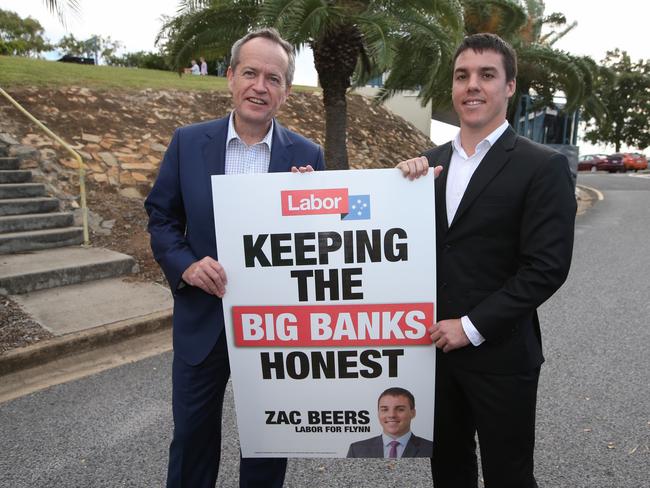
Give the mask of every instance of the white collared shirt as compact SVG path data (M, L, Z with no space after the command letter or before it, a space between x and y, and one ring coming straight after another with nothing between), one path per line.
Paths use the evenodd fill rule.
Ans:
M458 209L463 196L474 173L489 150L510 125L506 119L501 125L476 145L474 154L468 157L461 143L460 130L452 142L453 149L447 176L446 193L447 222L451 225ZM467 316L462 316L461 321L464 331L471 343L476 347L486 341Z
M384 458L389 458L390 449L391 449L390 443L395 440L399 442L396 449L397 458L401 458L404 452L405 448L409 441L412 435L410 431L402 436L398 438L393 438L389 436L382 432L382 438L384 453Z
M226 142L225 159L225 175L236 174L261 173L268 172L270 161L273 130L274 128L274 121L272 120L269 130L263 139L259 142L249 146L239 137L234 126L234 110L229 117L228 129Z

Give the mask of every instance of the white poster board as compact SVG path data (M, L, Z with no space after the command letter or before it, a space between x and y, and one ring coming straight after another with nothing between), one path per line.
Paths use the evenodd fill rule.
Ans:
M414 395L417 414L410 424L413 434L432 441L435 367L435 350L425 329L435 321L435 217L432 173L413 182L403 177L398 169L335 171L300 174L285 173L212 176L212 187L218 257L228 276L227 292L223 299L225 323L242 455L246 457L345 457L351 443L382 434L377 415L378 396L389 387L403 387Z

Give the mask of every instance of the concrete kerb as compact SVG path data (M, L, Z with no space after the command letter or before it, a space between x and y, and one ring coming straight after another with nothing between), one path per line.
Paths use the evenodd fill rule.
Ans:
M592 188L582 185L577 184L576 187L576 195L578 198L578 208L577 215L581 215L597 201L598 201L600 196L598 191Z
M103 325L77 332L67 334L32 345L11 350L4 354L0 355L0 377L22 370L37 366L46 364L57 359L113 344L129 339L171 328L172 322L172 310L170 309L138 317Z

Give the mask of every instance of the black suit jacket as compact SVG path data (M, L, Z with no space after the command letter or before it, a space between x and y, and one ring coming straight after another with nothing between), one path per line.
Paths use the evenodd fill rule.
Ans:
M383 440L381 435L375 437L352 443L347 454L347 458L384 458ZM403 458L422 457L432 457L433 444L430 440L424 439L412 434L408 442L402 455Z
M437 249L437 320L457 318L467 315L486 341L478 347L471 345L439 356L459 367L489 372L506 374L529 370L543 363L540 327L536 309L560 287L568 275L572 254L576 205L573 186L566 156L519 136L509 127L489 150L473 175L452 222L446 222L446 183L452 149L451 142L426 152L430 166L442 165L445 169L435 182Z

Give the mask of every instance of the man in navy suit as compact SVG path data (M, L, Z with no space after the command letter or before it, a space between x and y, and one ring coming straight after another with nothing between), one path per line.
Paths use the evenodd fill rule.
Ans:
M460 131L453 141L428 151L422 156L397 164L406 176L413 178L425 173L430 166L436 167L437 307L437 322L429 331L437 349L434 446L431 464L435 488L477 488L477 463L475 437L478 433L485 488L535 488L534 459L536 392L543 356L537 308L558 290L568 275L572 253L576 204L567 158L561 154L517 135L506 121L508 101L515 92L517 64L513 48L493 34L475 34L464 39L454 56L452 101L460 121Z
M163 160L158 177L146 201L153 254L165 274L174 297L173 335L174 355L172 370L174 434L171 442L167 487L213 488L218 475L221 446L221 418L224 393L230 373L224 329L222 298L226 291L226 272L217 258L210 175L289 171L300 172L324 169L323 153L320 146L283 127L273 118L290 93L295 64L294 49L273 29L263 29L248 34L233 45L227 77L235 108L230 115L221 119L179 128L175 132ZM284 480L287 458L246 458L240 462L240 487L281 487Z
M417 436L411 432L411 420L416 417L415 400L413 394L404 388L392 387L381 393L378 400L378 418L383 430L382 435L352 443L347 454L347 458L381 458L432 457L432 441Z

